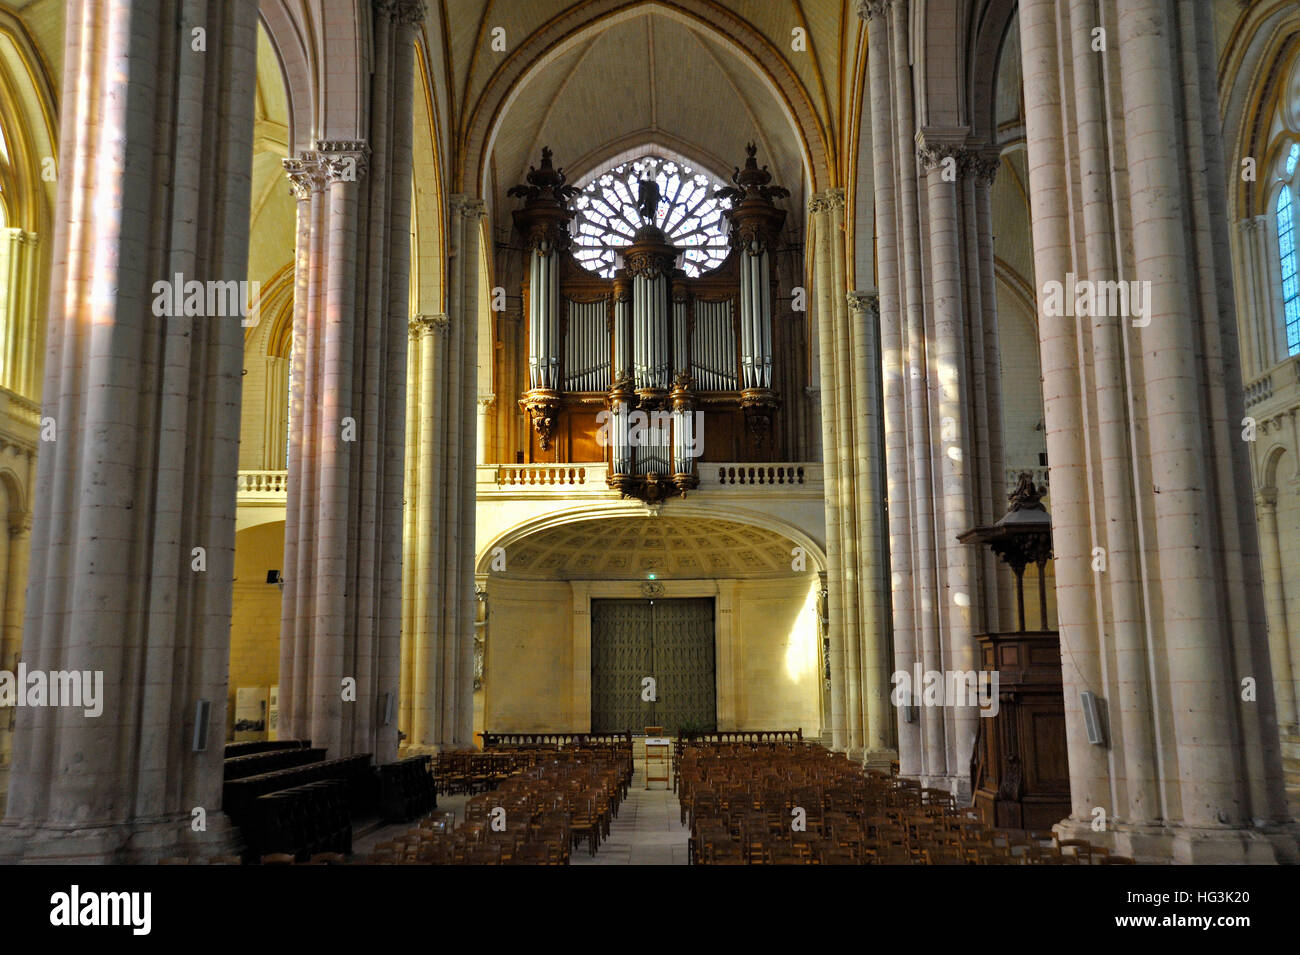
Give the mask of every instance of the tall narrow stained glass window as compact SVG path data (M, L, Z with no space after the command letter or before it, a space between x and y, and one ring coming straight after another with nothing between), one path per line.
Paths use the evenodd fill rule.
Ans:
M1300 278L1298 274L1293 201L1289 187L1283 187L1279 192L1276 207L1276 213L1284 325L1286 337L1288 355L1300 354Z

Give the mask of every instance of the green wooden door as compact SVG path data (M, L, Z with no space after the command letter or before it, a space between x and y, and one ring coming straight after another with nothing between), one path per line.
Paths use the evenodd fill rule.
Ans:
M593 599L591 603L592 675L592 732L642 732L647 725L660 725L672 736L685 726L708 730L716 729L716 705L714 601L712 597L676 599ZM654 700L646 700L646 677L654 678Z

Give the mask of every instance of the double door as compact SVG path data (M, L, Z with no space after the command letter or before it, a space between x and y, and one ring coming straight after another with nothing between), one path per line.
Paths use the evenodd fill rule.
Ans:
M716 695L714 597L673 599L593 599L591 603L592 732L640 732L647 726L662 726L669 736L682 730L711 731L716 729Z

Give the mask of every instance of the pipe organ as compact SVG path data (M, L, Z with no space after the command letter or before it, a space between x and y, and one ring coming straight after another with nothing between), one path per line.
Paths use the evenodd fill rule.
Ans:
M771 173L758 167L752 143L745 164L715 196L729 201L729 256L716 270L689 277L682 266L684 254L655 223L661 193L655 180L641 181L636 209L641 225L619 253L612 280L583 268L570 253L571 202L577 191L543 148L541 166L530 168L525 184L508 192L526 200L513 216L529 257L523 294L527 319L527 388L518 401L531 422L530 461L550 453L565 461L605 460L611 488L652 503L697 487L699 460L775 460L773 418L781 403L773 387L773 328L776 281L771 255L786 215L773 201L788 196L786 189L770 185Z

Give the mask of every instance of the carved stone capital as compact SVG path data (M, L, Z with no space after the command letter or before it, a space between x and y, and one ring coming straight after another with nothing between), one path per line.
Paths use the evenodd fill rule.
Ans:
M465 219L476 220L484 218L487 214L486 205L483 199L472 197L465 197L460 206L460 213Z
M392 20L399 25L409 25L418 26L423 23L427 15L427 4L422 0L372 0L373 9L379 15Z
M409 321L408 326L411 339L415 340L438 331L445 337L449 327L449 318L444 312L435 314L421 314L414 317Z
M321 168L327 183L361 181L368 171L369 147L364 141L337 141L316 141L316 150L319 155Z
M953 160L962 172L969 171L971 163L975 157L975 152L968 143L970 131L967 127L929 127L918 131L915 138L918 159L924 171L940 168L951 169L947 160Z
M318 192L324 187L325 181L318 158L313 151L306 151L302 156L284 159L282 163L290 183L291 194L299 201L309 199L314 192Z
M857 12L860 18L868 21L885 16L893 5L896 0L858 0Z
M828 213L838 211L842 212L845 207L845 194L843 189L834 188L812 195L808 200L808 211L813 214Z
M10 512L8 521L9 537L13 539L29 535L33 525L33 515L29 512Z
M983 186L991 186L995 180L998 172L1001 167L1001 158L1000 151L995 149L971 150L966 165L963 171L974 177L977 183Z
M928 172L944 165L946 161L950 159L954 161L958 170L966 170L971 159L971 155L967 147L943 143L931 144L923 142L918 144L917 154L923 170Z
M1261 508L1268 510L1275 510L1278 498L1278 490L1275 488L1261 488L1256 493L1256 505Z
M858 291L850 291L847 295L847 301L850 311L869 311L879 314L879 299L877 293Z
M478 405L482 407L485 411L490 409L494 406L496 399L496 395L492 393L478 395L477 400Z

